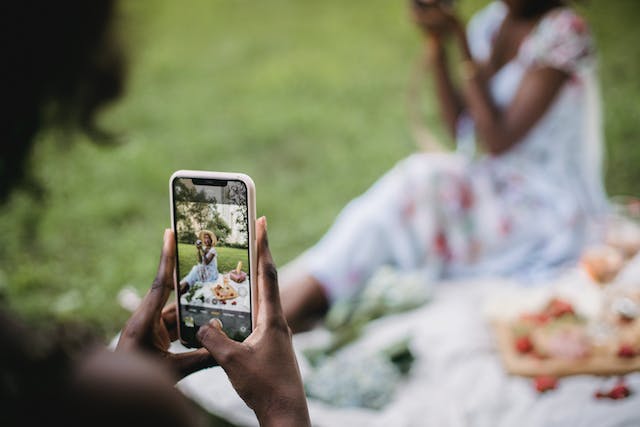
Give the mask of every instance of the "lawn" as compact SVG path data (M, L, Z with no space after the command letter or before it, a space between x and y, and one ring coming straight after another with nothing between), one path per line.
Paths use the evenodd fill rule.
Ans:
M282 266L320 237L342 207L394 164L417 149L410 128L406 101L410 77L420 53L420 38L409 21L405 1L371 0L367 2L276 0L262 2L199 0L184 3L166 0L151 0L142 2L122 2L121 32L130 56L130 77L126 96L103 113L102 125L121 134L120 143L112 148L93 145L83 137L50 131L40 134L31 169L46 191L40 199L18 192L0 212L0 287L15 309L27 316L81 319L95 325L107 337L119 330L129 314L117 304L117 291L129 285L144 293L155 276L163 232L170 222L168 180L174 169L196 169L246 172L256 182L258 215L268 216L270 241L276 262ZM590 1L580 6L594 27L600 52L608 150L607 187L612 194L638 194L640 151L640 57L638 53L640 1L618 0L614 2ZM424 124L443 137L431 96L423 96ZM487 1L461 0L460 5L465 17ZM421 92L429 94L428 84Z
M248 254L246 249L241 249L225 247L216 247L218 271L223 274L236 269L238 261L242 261L242 270L248 273ZM179 244L178 250L179 256L179 267L180 275L183 277L191 271L192 267L198 263L197 252L193 244Z

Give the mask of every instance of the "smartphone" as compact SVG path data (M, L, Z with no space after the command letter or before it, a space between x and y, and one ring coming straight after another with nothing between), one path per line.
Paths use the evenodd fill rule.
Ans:
M181 170L175 172L170 179L171 220L175 238L176 252L176 263L174 279L177 300L178 322L178 334L181 342L188 347L201 347L196 337L199 327L216 318L221 322L223 330L232 339L243 341L253 331L256 293L256 280L255 185L249 176L239 173Z

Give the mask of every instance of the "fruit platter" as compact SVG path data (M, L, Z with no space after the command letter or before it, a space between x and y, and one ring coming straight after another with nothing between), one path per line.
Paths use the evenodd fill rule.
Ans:
M640 370L640 293L627 293L611 298L611 302L596 319L589 318L579 313L571 302L557 297L550 298L541 309L525 312L510 320L494 320L493 325L500 355L506 370L511 374L532 377L548 376L557 377L582 374L603 375L621 375Z
M210 308L217 308L235 311L249 311L250 302L249 299L249 282L246 273L237 270L233 270L236 274L233 278L231 273L220 274L215 282L197 282L190 286L187 292L181 296L182 303L194 306L200 306ZM238 273L244 273L244 277ZM240 281L240 278L245 279Z

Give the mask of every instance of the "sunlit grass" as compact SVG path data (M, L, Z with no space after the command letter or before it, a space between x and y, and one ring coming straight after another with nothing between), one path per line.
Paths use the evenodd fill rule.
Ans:
M165 0L123 3L122 30L132 59L128 94L103 115L103 125L122 134L123 143L113 147L97 147L82 137L67 138L53 133L42 133L31 167L48 192L42 201L17 194L0 216L0 279L13 305L22 313L78 318L97 323L108 336L120 328L129 313L118 306L116 296L121 287L130 285L144 293L155 275L164 228L170 225L168 179L173 171L183 168L246 172L254 178L257 188L258 215L267 215L271 245L277 264L282 265L320 238L342 207L398 161L416 149L410 131L406 103L409 78L421 51L420 37L409 21L404 1L372 0L367 2L276 0L264 2L195 0L187 4ZM609 155L608 184L612 194L638 192L640 153L640 114L637 99L640 95L637 15L640 9L634 0L590 2L583 6L595 29L601 52ZM426 124L438 135L443 135L431 97L425 97L423 106ZM467 16L483 1L462 1L461 6Z

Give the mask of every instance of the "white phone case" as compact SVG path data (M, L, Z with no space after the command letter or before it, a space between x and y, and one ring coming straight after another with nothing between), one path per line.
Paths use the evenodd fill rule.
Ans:
M217 180L237 180L242 182L246 185L247 191L247 215L249 239L248 238L250 272L249 276L251 289L250 297L251 323L251 332L256 325L257 305L257 244L255 224L256 222L256 212L255 185L252 179L247 174L228 172L200 171L192 170L179 170L173 173L169 181L170 199L171 225L177 243L177 236L175 227L174 208L174 197L173 184L175 179L180 178L214 179ZM181 333L181 323L179 293L178 286L179 280L177 276L177 268L174 268L174 290L176 294L177 302L176 308L178 321L178 333L180 340L185 346L191 345L183 339Z

